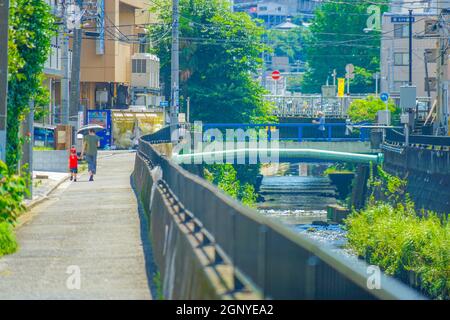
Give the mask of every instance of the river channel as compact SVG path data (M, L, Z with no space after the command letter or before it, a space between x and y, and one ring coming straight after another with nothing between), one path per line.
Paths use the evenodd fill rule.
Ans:
M329 205L337 204L337 193L329 178L320 174L314 173L318 170L305 170L314 172L306 175L301 175L297 172L288 172L283 175L279 175L265 176L262 181L260 192L264 200L257 204L257 209L263 214L273 219L280 221L288 227L317 241L340 248L344 247L346 240L345 235L345 231L341 225L327 224L326 208Z

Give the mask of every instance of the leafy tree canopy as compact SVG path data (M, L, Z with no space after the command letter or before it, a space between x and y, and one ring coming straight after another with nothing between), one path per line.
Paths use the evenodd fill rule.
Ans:
M365 33L364 30L367 26L367 19L371 16L367 12L368 6L378 2L382 13L387 10L386 0L374 0L369 3L360 1L350 2L325 2L317 9L309 31L305 32L305 42L308 70L304 77L302 89L304 93L319 93L324 83L335 68L338 77L344 77L346 64L352 63L355 67L355 79L350 82L350 91L354 93L366 93L374 91L374 81L371 76L379 69L380 37L380 32L373 32Z
M180 62L181 78L180 95L182 103L189 97L191 102L191 120L200 120L206 122L254 122L267 120L270 110L270 105L263 98L264 90L253 77L262 64L261 56L263 49L267 50L261 42L261 38L265 31L259 26L245 13L235 13L230 11L229 2L224 0L180 0ZM171 16L171 1L165 0L155 0L156 5L151 9L156 13L161 24L149 27L150 39L155 43L151 51L160 57L161 64L161 72L165 87L165 95L170 98L171 40L170 34Z
M29 111L29 102L34 99L38 106L46 103L48 94L42 86L43 74L43 68L51 49L51 39L55 32L55 22L49 6L44 0L12 0L10 4L10 21L8 51L8 84L7 153L6 161L11 172L17 171L17 167L20 157L21 142L19 138L19 132L20 124Z
M294 63L297 61L304 61L304 55L302 42L302 38L303 28L299 26L300 27L288 30L279 30L273 29L268 31L268 43L273 49L273 54L276 56L285 56L289 57L290 63Z
M377 112L381 110L385 110L386 106L385 102L378 98L373 96L369 96L365 99L358 99L353 101L350 105L348 111L348 115L353 122L371 121L372 122L376 120ZM388 107L391 112L394 121L399 115L400 111L392 100L389 100Z

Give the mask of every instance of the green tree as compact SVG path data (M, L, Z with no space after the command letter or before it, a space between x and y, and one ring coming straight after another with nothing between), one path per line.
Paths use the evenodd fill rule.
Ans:
M357 99L352 102L349 107L348 111L348 115L353 122L371 121L372 122L376 120L377 112L381 110L385 110L386 104L379 98L373 96L369 96L365 99ZM392 100L389 100L388 107L392 115L393 121L395 121L399 116L400 111Z
M51 48L50 44L51 38L55 33L55 21L48 4L42 0L12 0L10 7L10 17L8 65L9 66L8 99L7 139L8 139L6 160L11 172L15 172L20 158L21 142L19 135L20 124L29 111L29 104L30 100L36 100L38 108L44 103L47 94L42 86L43 68Z
M300 27L292 29L286 31L273 29L268 31L268 43L273 49L273 54L276 56L285 56L289 57L290 63L294 63L297 61L304 59L304 55L302 43L302 39L303 27L298 26Z
M219 122L223 123L238 122L252 122L265 121L270 113L271 106L262 98L265 91L253 77L262 64L262 50L267 49L261 42L261 38L265 31L259 26L245 13L234 13L229 10L229 2L224 0L180 0L180 40L181 100L183 104L186 97L190 97L191 105L191 120L200 120L206 122ZM150 38L156 45L150 50L159 56L161 61L161 73L165 86L165 95L170 98L171 40L170 34L171 18L171 1L165 0L156 0L153 8L161 24L150 26L149 31Z
M336 69L338 77L343 77L345 73L345 66L351 62L355 67L355 79L351 81L351 92L358 93L368 93L374 91L374 81L371 75L379 69L380 37L380 32L365 33L363 28L366 28L369 15L367 11L368 6L374 3L386 3L386 0L375 0L370 2L325 2L316 10L314 18L308 32L305 32L305 42L307 61L307 68L302 85L302 91L306 93L319 93L332 71ZM387 5L380 5L381 13L387 10Z

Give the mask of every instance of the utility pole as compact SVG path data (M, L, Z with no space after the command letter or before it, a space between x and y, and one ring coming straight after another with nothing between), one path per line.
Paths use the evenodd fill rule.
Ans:
M66 25L67 8L67 4L66 0L61 0L61 12L62 26L60 32L61 53L62 67L61 91L61 124L69 124L69 67L69 46L68 31Z
M186 117L187 123L190 123L190 97L187 97L187 110L186 114L187 112Z
M426 84L425 88L427 92L427 96L429 100L428 103L428 108L430 108L431 93L430 91L429 78L428 65L428 61L429 59L427 54L425 50L424 54L424 58L425 76Z
M413 17L412 12L414 11L410 9L409 12L409 86L412 86L412 29Z
M7 127L7 104L8 70L8 43L9 9L9 0L0 0L0 48L3 48L0 51L0 161L6 161L6 151L7 135L6 131Z
M435 131L436 129L437 134L443 133L447 135L449 131L448 124L448 94L448 63L447 44L450 39L449 30L449 23L447 20L449 16L448 9L441 8L439 0L437 3L438 8L437 8L439 16L438 25L439 30L438 50L437 73L437 97Z
M82 18L81 13L81 9L83 6L83 0L76 0L76 5L79 9L75 10L73 36L72 61L71 71L70 92L70 109L69 119L72 120L77 119L78 113L80 111L84 111L81 109L80 98L80 62L81 58L82 36L81 22ZM78 121L76 121L76 122L78 126Z
M173 23L172 24L172 35L171 70L171 95L170 122L171 130L172 142L178 142L178 135L173 131L178 130L178 121L179 99L179 0L173 0L172 7L173 11L172 16Z
M21 168L24 168L25 173L29 175L30 179L27 186L29 191L27 198L32 199L33 185L32 181L33 173L33 155L34 133L34 101L29 101L30 112L26 116L22 124L22 136L26 139L22 147L22 151Z

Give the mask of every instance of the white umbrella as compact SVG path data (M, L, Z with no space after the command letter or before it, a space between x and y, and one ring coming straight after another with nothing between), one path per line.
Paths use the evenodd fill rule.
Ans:
M98 132L104 130L105 128L97 124L88 124L90 125L81 126L77 132L79 134L86 134L91 130L95 130L93 131Z

